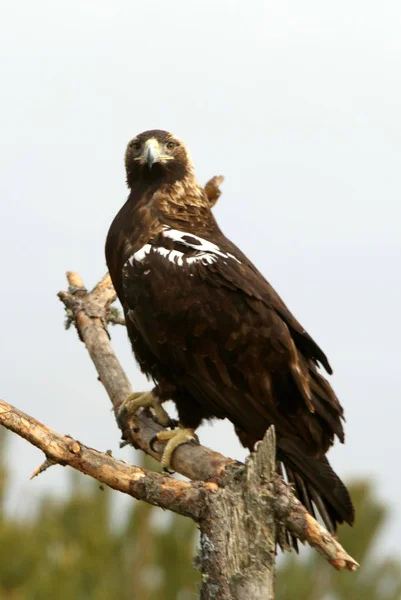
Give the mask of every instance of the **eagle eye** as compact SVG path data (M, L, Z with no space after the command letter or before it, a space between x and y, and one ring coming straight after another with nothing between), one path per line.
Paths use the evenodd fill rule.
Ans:
M170 150L176 147L177 145L177 143L173 141L169 141L166 146L168 150L169 149Z
M139 142L132 142L132 147L135 151L139 151L141 148L141 143Z

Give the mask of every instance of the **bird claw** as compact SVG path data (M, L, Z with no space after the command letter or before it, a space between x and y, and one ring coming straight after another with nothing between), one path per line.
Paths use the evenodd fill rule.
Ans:
M178 447L189 442L199 444L199 439L193 429L179 427L179 428L171 431L163 430L151 438L149 445L152 450L155 451L154 444L168 441L164 449L161 460L161 464L163 468L168 470L171 466L171 462L173 454Z
M153 412L152 413L152 418L156 423L164 425L164 427L171 429L175 429L177 428L179 423L177 419L172 418L167 415L167 417L166 421L162 423L159 417Z
M175 471L174 470L167 467L163 467L162 469L164 473L168 474L169 475L174 475L175 473Z
M162 406L158 398L151 392L138 392L130 395L122 404L118 412L117 418L120 423L125 421L129 418L133 417L139 408L149 408L153 411L152 414L156 421L163 426L171 426L170 423L174 423Z

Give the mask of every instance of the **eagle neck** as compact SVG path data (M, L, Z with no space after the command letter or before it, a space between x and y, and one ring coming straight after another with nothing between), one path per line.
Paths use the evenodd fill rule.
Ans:
M208 198L204 190L195 177L191 174L182 180L163 185L153 195L151 202L154 209L164 222L168 224L174 224L192 231L197 230L205 231L214 229L216 224L212 215Z

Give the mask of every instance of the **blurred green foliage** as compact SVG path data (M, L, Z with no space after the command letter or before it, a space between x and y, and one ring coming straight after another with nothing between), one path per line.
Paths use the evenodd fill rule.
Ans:
M5 436L0 430L0 600L116 600L195 600L197 593L196 584L199 580L199 574L193 567L198 535L196 526L190 520L132 500L127 511L118 520L111 502L116 493L108 489L102 490L98 483L70 470L70 489L67 497L57 499L51 496L42 497L35 513L28 519L11 517L4 511L4 498L8 483L4 457ZM341 540L346 549L363 565L358 573L338 573L314 552L301 552L301 556L290 554L280 558L277 573L276 600L401 600L401 568L399 562L380 555L380 534L388 511L375 498L372 484L361 482L350 487L359 518L354 529L344 528L341 532ZM145 467L157 470L159 465L144 455L143 462Z
M8 517L4 511L4 499L7 483L7 477L4 466L4 435L0 439L0 600L136 600L193 600L196 596L196 584L200 575L192 566L197 544L197 528L191 520L133 500L127 512L120 520L113 510L112 499L116 492L102 488L96 481L70 470L70 488L68 496L62 499L46 496L42 498L33 517L27 520ZM155 470L161 467L148 457L144 457L144 466ZM156 511L162 514L162 524L157 525L154 518Z

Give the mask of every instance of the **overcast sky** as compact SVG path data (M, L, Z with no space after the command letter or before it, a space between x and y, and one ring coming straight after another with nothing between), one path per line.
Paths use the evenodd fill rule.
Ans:
M1 299L0 396L62 433L68 433L89 445L129 459L129 449L118 450L119 435L110 412L109 401L75 332L63 330L63 309L55 294L65 286L64 271L77 269L90 287L105 273L104 242L109 224L127 196L123 160L126 142L143 129L160 128L174 132L189 145L201 182L216 174L225 174L224 193L214 211L224 232L257 264L297 317L327 353L335 371L331 381L346 410L346 445L332 449L329 460L343 478L369 476L377 483L377 495L392 508L392 521L383 540L383 551L395 550L401 535L400 338L401 180L401 3L397 0L380 3L364 0L313 1L157 0L76 0L1 1L0 217ZM28 510L43 489L64 489L67 471L58 466L30 483L27 478L42 459L39 452L17 439L11 446L14 474L10 510ZM199 432L202 442L231 456L244 457L228 423L217 422ZM150 388L134 364L124 329L112 329L113 342L137 390Z

